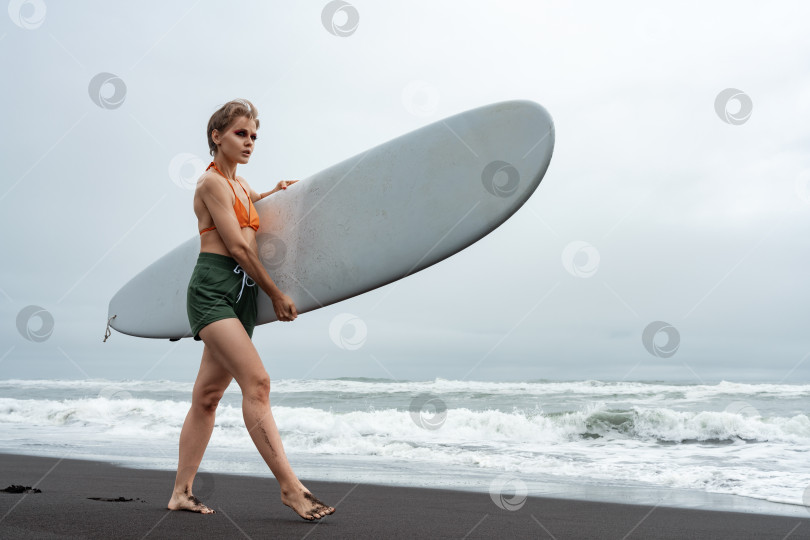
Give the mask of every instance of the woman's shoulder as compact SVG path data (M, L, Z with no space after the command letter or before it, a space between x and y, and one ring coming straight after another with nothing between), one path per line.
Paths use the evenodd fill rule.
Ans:
M223 188L227 190L226 184L227 180L215 171L211 170L208 170L203 172L197 180L196 191L198 192L202 190L210 191L212 189L216 192L220 192Z

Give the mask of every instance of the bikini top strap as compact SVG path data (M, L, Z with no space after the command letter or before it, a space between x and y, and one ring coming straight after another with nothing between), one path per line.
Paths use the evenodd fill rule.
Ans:
M252 201L249 195L242 184L237 181L245 194L248 200L247 215L248 213L248 224L250 221L250 206L252 206ZM215 162L213 160L206 169L206 171L212 167L224 177L228 179L226 175L220 171ZM237 200L236 194L231 182L229 180L228 183L231 188L234 195Z

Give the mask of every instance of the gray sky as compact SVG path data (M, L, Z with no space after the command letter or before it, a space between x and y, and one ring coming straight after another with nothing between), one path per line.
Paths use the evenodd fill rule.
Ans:
M810 265L810 108L810 40L806 33L810 5L803 3L686 2L662 8L643 2L352 2L335 13L333 34L322 21L327 2L23 2L15 0L0 21L0 96L5 105L0 140L5 168L0 185L0 223L3 233L0 291L0 378L155 378L190 380L196 375L203 343L139 339L116 333L102 344L109 298L132 276L197 232L188 184L169 165L187 162L186 153L208 162L205 127L211 112L233 97L252 99L260 114L259 139L251 163L238 171L258 190L270 189L279 179L306 177L391 138L470 108L508 99L530 99L545 106L556 122L556 151L542 185L522 209L492 234L440 264L365 295L300 316L294 323L259 326L253 338L272 378L372 377L501 380L566 379L807 382L810 378L807 269ZM42 319L34 315L20 333L16 320L32 304L53 318L52 333L42 341L24 338L25 327L35 335ZM90 82L100 73L111 73L126 86L102 85L91 99ZM658 320L669 324L678 336L652 329L645 348L643 330ZM715 103L726 88L742 96Z

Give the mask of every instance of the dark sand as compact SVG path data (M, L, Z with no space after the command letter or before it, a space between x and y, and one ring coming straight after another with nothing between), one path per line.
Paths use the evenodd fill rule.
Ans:
M200 473L195 483L195 494L218 512L212 516L166 510L174 478L172 471L121 468L100 462L0 454L0 489L13 484L37 487L43 492L24 494L0 493L0 538L94 538L113 539L136 538L382 538L444 538L665 539L810 539L810 517L794 517L532 497L517 511L502 510L484 493L312 481L303 481L317 497L337 508L336 513L316 523L304 521L280 502L277 483L272 478ZM128 502L94 500L90 497L106 499L134 499Z

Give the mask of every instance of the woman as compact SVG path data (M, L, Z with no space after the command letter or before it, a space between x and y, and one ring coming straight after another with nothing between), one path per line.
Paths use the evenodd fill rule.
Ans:
M248 100L235 100L226 104L212 115L207 128L208 144L214 159L197 183L193 204L201 236L201 249L187 291L187 309L194 339L204 341L201 364L193 390L192 403L180 435L178 469L173 493L167 508L205 513L215 513L192 494L192 483L213 430L217 404L231 381L235 378L241 389L243 417L253 442L280 484L282 502L304 518L310 520L320 519L336 510L315 498L296 477L287 459L269 404L270 379L251 340L256 317L258 285L270 298L279 321L292 321L298 316L292 300L278 289L259 261L255 235L259 225L254 202L285 189L296 181L282 181L271 191L260 194L253 190L243 178L236 176L237 164L247 164L254 147L259 122L255 108Z

